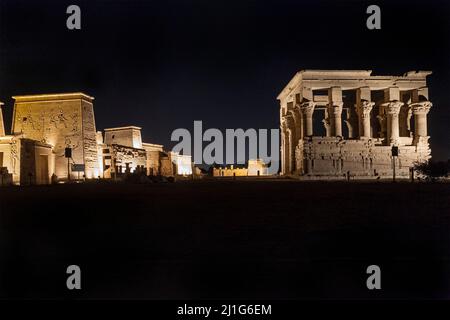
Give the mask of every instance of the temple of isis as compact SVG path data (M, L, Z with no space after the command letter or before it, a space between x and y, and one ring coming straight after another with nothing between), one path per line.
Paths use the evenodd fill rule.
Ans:
M392 177L394 165L399 176L408 176L414 163L426 161L431 157L427 127L427 115L433 105L429 100L426 78L432 72L422 71L411 71L401 76L374 76L370 70L303 70L296 74L278 96L280 104L281 160L282 174L301 177L307 179L336 179L345 176L359 178L375 178ZM392 157L392 146L398 147L398 157Z
M141 142L141 127L131 126L105 129L105 133L96 130L93 102L94 98L82 93L67 93L63 94L48 94L12 97L15 101L11 134L6 136L0 102L0 185L13 184L47 184L53 182L64 182L68 180L106 178L104 179L120 178L134 172L150 175L175 176L192 174L192 166L191 157L164 151L162 145ZM70 149L70 156L66 153L66 149Z

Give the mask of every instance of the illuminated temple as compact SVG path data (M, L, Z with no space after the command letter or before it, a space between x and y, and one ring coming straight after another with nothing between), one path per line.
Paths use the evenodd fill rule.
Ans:
M280 107L281 152L282 174L307 179L333 179L346 177L365 178L376 178L391 177L395 167L399 176L408 177L415 163L427 161L431 156L427 126L427 115L432 105L429 99L426 77L432 72L422 71L411 71L401 76L372 75L371 70L303 70L296 74L278 96Z
M93 102L94 98L82 93L68 93L64 94L52 94L15 96L11 134L6 135L0 102L0 185L13 184L48 184L52 182L82 179L116 179L132 173L168 176L192 174L191 157L164 151L162 145L141 142L141 127L131 126L105 129L104 133L96 130Z

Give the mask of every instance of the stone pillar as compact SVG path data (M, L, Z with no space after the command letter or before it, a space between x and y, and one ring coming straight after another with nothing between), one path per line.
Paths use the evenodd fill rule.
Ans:
M299 104L296 104L294 110L294 117L295 128L296 140L297 142L301 139L303 138L303 119L301 110Z
M370 114L372 109L375 104L374 102L365 101L361 101L358 106L358 115L360 119L359 123L360 125L360 137L369 138L371 137L371 127L370 120L371 122Z
M311 174L313 173L312 162L313 160L309 158L307 158L306 161L306 172L307 174Z
M3 117L2 108L3 103L1 101L0 104L0 137L6 136L5 135L5 130Z
M281 138L281 149L280 147L281 155L281 174L284 175L285 173L286 164L285 160L286 156L286 144L285 131L283 125L280 126Z
M330 103L327 108L328 113L330 118L330 130L331 136L342 136L342 117L343 103L341 102L333 102L335 103Z
M403 102L396 101L392 101L387 103L383 104L384 107L388 116L387 127L387 144L396 144L399 138L399 115L400 109L403 104Z
M307 101L309 102L304 102L300 104L300 109L302 113L302 117L304 121L304 126L303 124L304 132L304 136L312 136L313 134L313 114L315 107L315 103L313 102Z
M288 149L288 156L286 168L286 174L291 174L293 170L293 166L295 158L295 149L293 146L293 131L292 129L288 129L287 131Z
M361 87L356 90L356 111L358 115L358 126L359 136L369 138L371 137L371 128L370 124L371 120L370 117L370 113L374 105L371 101L371 91L370 87Z
M292 113L292 125L293 135L294 149L297 145L300 138L301 139L302 138L301 127L301 119L300 110L299 112L298 108L295 108Z
M322 121L323 124L326 131L326 137L330 137L331 135L331 128L328 115L327 112L327 111L324 112L326 113L325 117Z
M329 92L328 96L329 102L327 109L330 120L331 132L331 136L342 136L342 111L343 107L342 96L342 91L340 87L332 87L327 91Z
M290 173L290 168L289 166L291 157L290 150L291 146L289 130L288 121L287 117L283 117L282 124L281 123L282 143L282 174L285 175Z
M411 109L414 115L415 127L414 139L416 140L420 137L426 137L428 136L427 129L427 115L432 106L432 103L428 101L423 101L425 102L421 102L410 104Z

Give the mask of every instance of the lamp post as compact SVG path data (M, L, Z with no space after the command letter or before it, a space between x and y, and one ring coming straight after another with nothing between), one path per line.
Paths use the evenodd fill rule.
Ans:
M67 158L67 173L68 181L70 181L70 160L72 157L72 148L68 147L66 147L65 150L65 158Z
M392 146L391 152L392 152L393 170L393 182L396 182L396 162L395 160L397 156L398 158L399 151L398 146Z

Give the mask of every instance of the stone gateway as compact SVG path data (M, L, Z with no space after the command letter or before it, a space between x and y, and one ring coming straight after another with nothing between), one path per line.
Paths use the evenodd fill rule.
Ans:
M11 134L6 136L3 119L2 110L3 103L0 102L0 186L15 184L25 185L44 184L91 179L125 179L132 174L151 176L185 176L192 175L192 162L190 156L177 153L164 151L162 145L142 142L141 127L129 126L105 129L105 135L96 129L93 104L94 98L83 93L61 93L57 94L25 95L12 97L15 101Z

